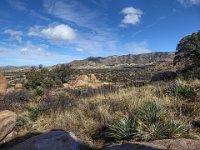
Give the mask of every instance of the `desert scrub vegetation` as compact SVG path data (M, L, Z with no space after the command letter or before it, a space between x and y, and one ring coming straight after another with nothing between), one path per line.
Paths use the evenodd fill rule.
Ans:
M26 73L27 82L26 85L27 88L35 88L39 86L46 87L44 88L49 88L62 87L63 85L63 83L65 83L70 80L72 76L76 71L69 66L62 64L64 65L59 65L52 69L44 68L40 66L38 68L36 67L32 67L30 71Z
M173 82L168 86L168 88L166 90L167 94L172 95L170 96L178 97L182 99L194 99L197 93L194 90L191 86L187 84L180 81L181 80L177 80Z
M45 89L43 97L41 101L37 101L37 97L36 93L30 100L24 101L19 100L19 105L15 106L15 108L10 107L10 109L16 112L19 116L16 134L20 136L25 134L28 132L39 132L50 129L63 129L67 131L72 131L89 145L94 148L100 148L106 144L113 142L124 140L143 140L147 141L157 139L187 137L189 133L188 126L190 120L191 122L191 117L184 116L182 119L179 114L178 116L173 102L175 97L166 94L166 90L171 83L158 83L154 84L150 84L139 87L116 88L107 86L103 86L96 89L85 88L71 89L64 88L52 89ZM193 86L198 87L198 84L195 82L190 85L192 88ZM197 110L196 108L196 116L198 116ZM30 90L26 92L32 93Z
M164 113L162 109L156 102L152 101L146 101L138 110L138 114L134 115L134 117L132 118L123 118L109 127L109 134L108 132L109 137L110 137L115 140L125 140L123 139L130 140L145 141L162 139L171 138L189 137L188 127L183 125L185 124L181 122L173 119L168 115Z

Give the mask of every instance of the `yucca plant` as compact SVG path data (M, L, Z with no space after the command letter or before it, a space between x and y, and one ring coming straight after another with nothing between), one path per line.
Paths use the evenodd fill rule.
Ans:
M150 140L165 139L166 137L165 132L166 134L167 129L165 125L161 122L156 122L152 124L147 124L141 121L138 121L138 126L137 124L135 139L138 140L148 141Z
M152 102L148 101L149 102L145 102L143 106L139 109L139 116L140 120L148 124L153 124L158 122L160 118L161 114L161 108L156 102Z
M189 135L189 131L187 127L186 129L186 127L182 122L173 120L171 119L169 119L165 121L165 125L167 129L166 134L167 138L174 138L187 137Z
M123 118L118 121L109 127L109 130L108 137L112 138L114 140L126 140L131 139L134 134L135 130L135 121L136 120L132 119L126 117L124 118Z

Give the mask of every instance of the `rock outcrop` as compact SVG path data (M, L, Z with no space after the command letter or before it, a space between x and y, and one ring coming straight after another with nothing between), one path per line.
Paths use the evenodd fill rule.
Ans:
M9 149L10 150L80 150L89 149L84 145L80 142L80 141L74 134L70 132L60 131L49 131L49 132L38 135L31 138Z
M0 114L0 140L1 144L3 140L3 143L7 135L11 133L13 130L16 124L16 114L13 112L6 110L5 111L1 111Z
M1 74L0 75L0 100L2 100L6 93L7 92L8 82L5 77Z
M104 148L103 150L170 150L199 150L200 148L200 142L199 140L185 139L167 139L163 140L159 140L148 142L140 142L130 143L126 143L119 145L112 146Z
M91 87L95 86L99 83L99 79L98 81L96 77L94 74L91 74L87 75L81 75L79 76L73 81L69 84L70 86L75 87L87 86L91 86Z
M23 85L20 83L16 83L15 85L15 89L18 90L23 89Z

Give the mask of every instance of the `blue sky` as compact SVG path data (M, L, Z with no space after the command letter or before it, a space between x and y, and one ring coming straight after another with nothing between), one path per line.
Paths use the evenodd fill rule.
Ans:
M83 59L90 56L103 56L116 55L135 54L161 51L174 52L180 39L184 36L200 30L200 0L0 0L0 66L15 65L15 66L26 65L36 65L40 64L47 65L52 65L60 63L64 63L79 59Z

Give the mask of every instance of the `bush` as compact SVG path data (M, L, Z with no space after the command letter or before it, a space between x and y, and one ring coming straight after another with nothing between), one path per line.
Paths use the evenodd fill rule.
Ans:
M196 95L195 91L190 87L185 85L180 85L176 87L175 92L176 95L184 98L194 98Z
M37 118L41 115L44 110L45 109L43 109L40 107L36 107L32 109L31 112L30 118L34 121L38 119Z
M190 98L194 98L196 95L196 93L192 87L191 89L191 87L184 84L179 83L181 82L176 81L172 83L171 83L165 91L165 92L167 95L177 97L177 96L183 98L187 99Z
M39 86L38 86L35 91L37 92L35 93L39 96L43 96L44 95L44 91L43 87Z
M11 109L12 107L15 108L23 106L21 105L25 106L27 105L24 105L29 103L29 102L34 100L35 98L35 97L34 93L31 92L27 90L15 90L15 91L7 93L4 98L4 100L0 101L0 110L7 109Z

